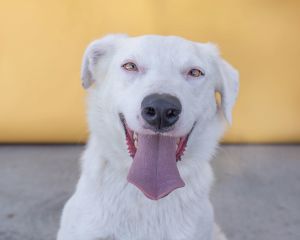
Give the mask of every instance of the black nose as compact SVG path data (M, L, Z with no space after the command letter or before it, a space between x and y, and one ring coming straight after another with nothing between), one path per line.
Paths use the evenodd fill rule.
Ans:
M141 105L142 116L147 123L157 131L161 131L165 130L175 124L178 119L181 112L182 108L181 104L178 98L168 94L152 94L145 97L142 102Z

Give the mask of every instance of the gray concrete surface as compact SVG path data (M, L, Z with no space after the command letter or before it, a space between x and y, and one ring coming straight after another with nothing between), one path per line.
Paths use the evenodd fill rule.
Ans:
M230 240L300 240L300 146L251 146L239 145L237 146L221 146L213 164L216 175L216 180L212 193L212 198L215 208L217 220ZM73 191L78 175L78 159L84 146L68 146L64 145L44 146L2 146L0 148L0 240L53 240L57 231L60 213L64 203Z

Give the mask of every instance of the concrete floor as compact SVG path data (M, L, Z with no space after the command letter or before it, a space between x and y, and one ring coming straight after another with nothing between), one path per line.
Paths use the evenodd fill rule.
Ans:
M216 181L212 194L217 220L230 240L300 240L300 146L251 146L239 145L237 146L221 146L218 154L213 162L213 166L216 174ZM0 146L0 240L53 240L57 231L60 213L64 203L73 191L78 175L78 159L84 146L73 146L55 145L53 146Z

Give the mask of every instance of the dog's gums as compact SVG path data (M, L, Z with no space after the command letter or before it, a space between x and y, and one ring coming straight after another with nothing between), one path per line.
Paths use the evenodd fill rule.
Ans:
M119 114L122 124L124 128L126 138L126 142L129 155L130 155L133 159L135 155L137 150L138 137L138 133L135 132L130 129L127 124L125 118L123 114ZM190 132L186 135L182 137L178 137L176 140L176 147L177 145L176 154L176 161L180 161L185 151L189 137L193 129L193 127Z

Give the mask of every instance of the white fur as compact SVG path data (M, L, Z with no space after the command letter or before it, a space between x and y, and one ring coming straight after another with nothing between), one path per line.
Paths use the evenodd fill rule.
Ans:
M90 137L82 158L82 172L75 193L65 205L61 221L61 225L57 240L151 240L219 240L226 239L215 226L213 209L209 199L209 192L213 177L209 161L214 153L219 139L223 133L226 123L223 116L230 122L232 109L238 90L238 73L228 63L221 59L216 47L209 43L205 44L192 42L178 37L147 36L135 37L128 37L124 35L111 35L94 42L88 47L83 60L82 71L83 87L89 88L88 107L88 118L90 130ZM191 129L194 123L197 122L188 142L187 150L178 165L180 174L186 185L185 187L175 190L166 197L157 201L150 200L138 189L126 180L132 160L127 151L124 130L118 114L123 113L130 128L139 133L151 133L143 128L143 123L140 113L140 104L144 97L152 93L167 93L176 96L181 102L183 111L173 130L167 134L178 136L186 135ZM121 67L127 60L138 64L139 72L127 72ZM204 77L194 78L187 75L189 69L197 67L206 73ZM218 106L215 100L215 94L218 90L222 96L222 106Z

